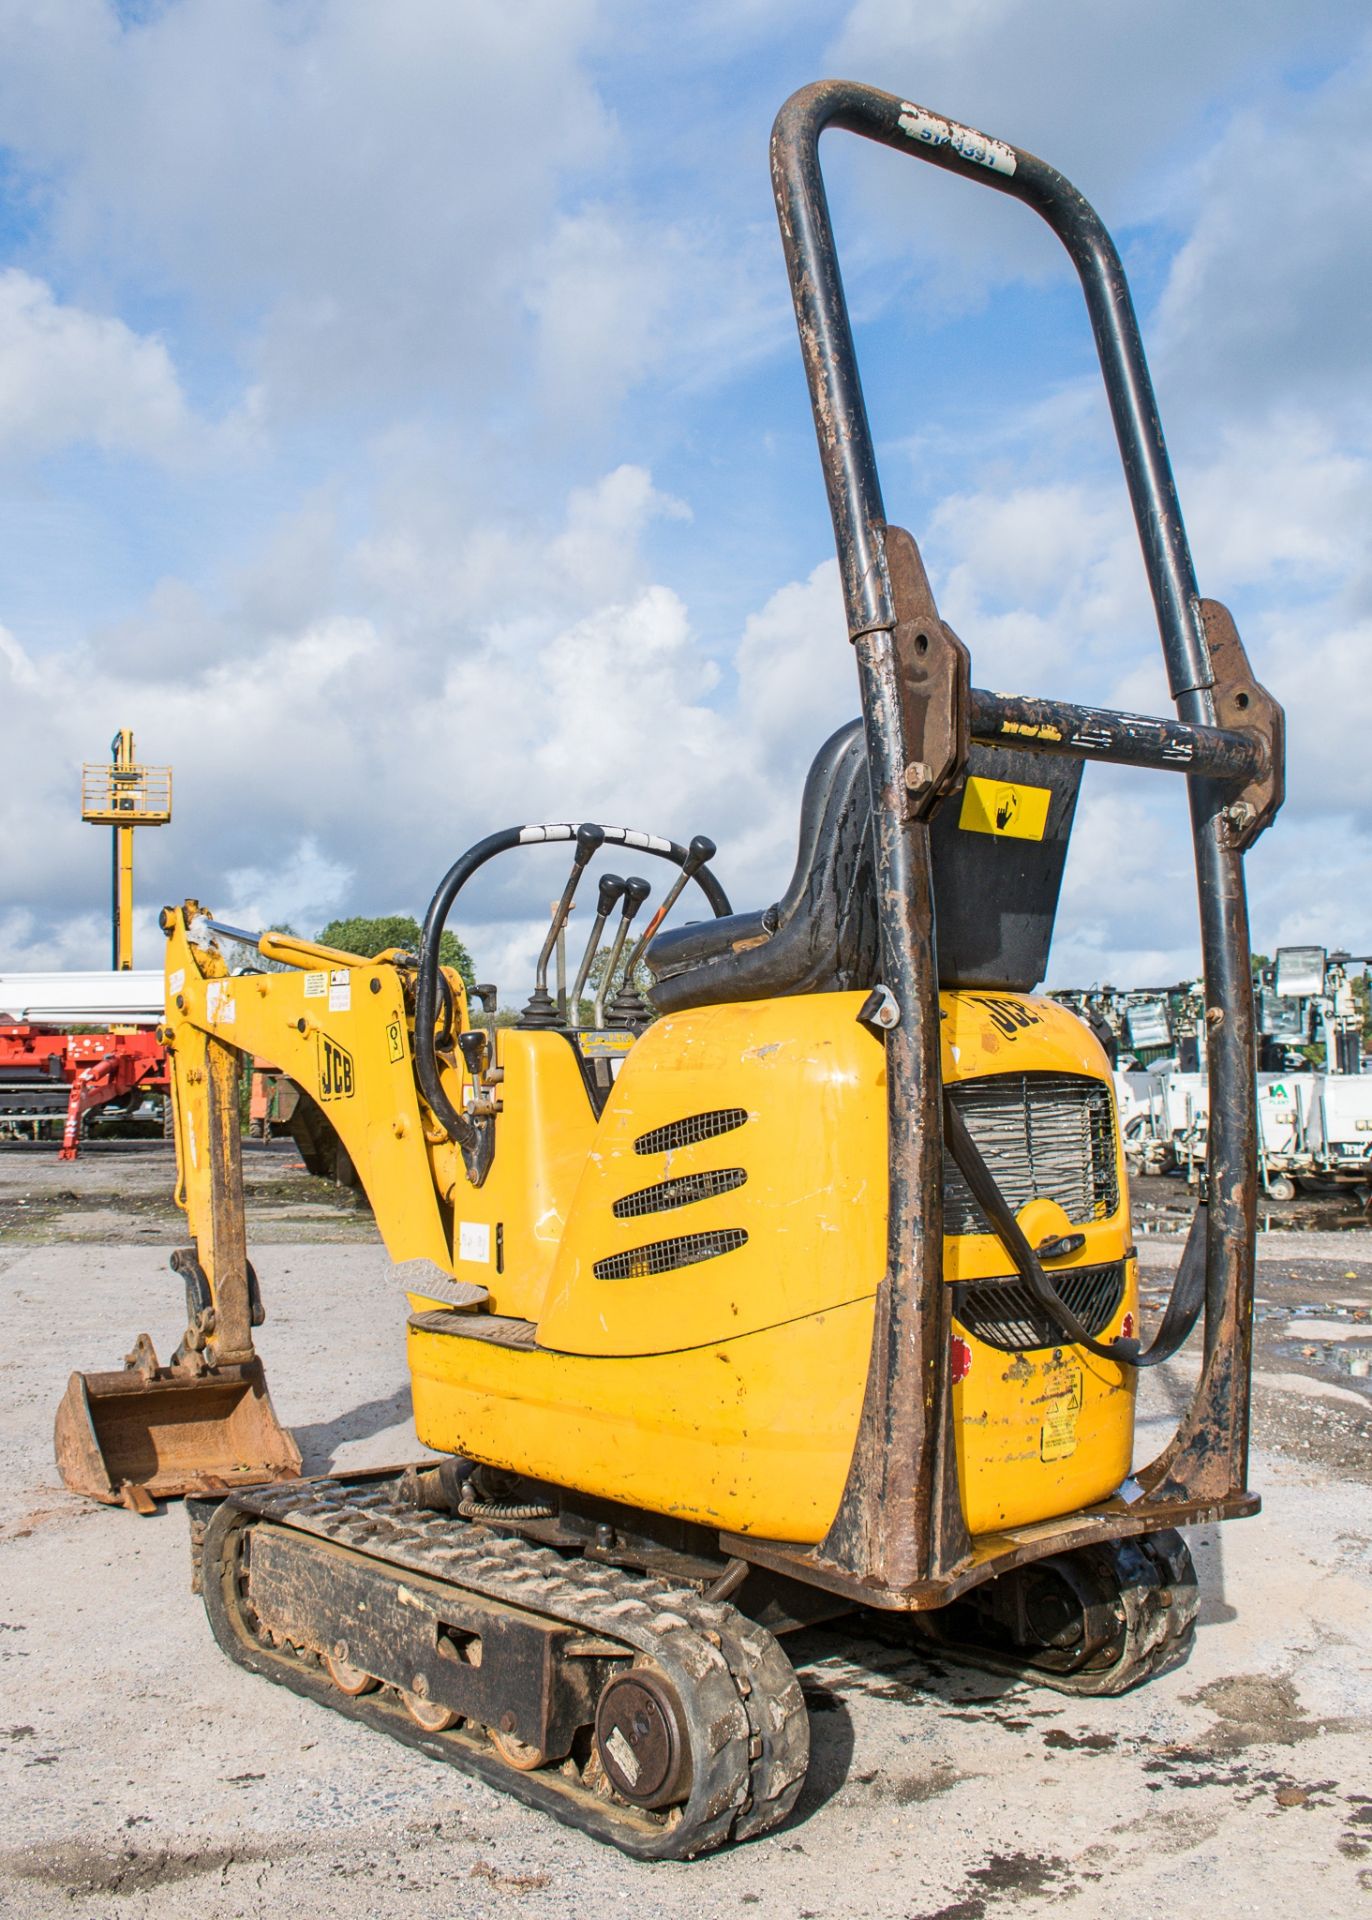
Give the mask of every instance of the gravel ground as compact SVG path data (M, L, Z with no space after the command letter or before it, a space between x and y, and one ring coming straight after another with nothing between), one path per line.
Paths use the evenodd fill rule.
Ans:
M74 1167L33 1152L0 1152L0 1295L7 1337L0 1359L0 1904L6 1915L177 1916L475 1916L691 1915L872 1916L872 1920L1028 1920L1067 1905L1082 1916L1372 1915L1372 1379L1372 1234L1275 1232L1261 1241L1254 1480L1266 1502L1261 1518L1192 1535L1204 1591L1201 1633L1190 1665L1119 1701L1081 1702L912 1659L836 1625L789 1642L810 1700L814 1758L801 1806L781 1832L688 1865L638 1866L465 1778L233 1668L216 1650L188 1582L185 1516L177 1506L147 1521L70 1498L51 1464L50 1420L70 1368L114 1365L143 1327L165 1351L175 1342L179 1289L165 1262L179 1238L162 1148L89 1151ZM271 1317L259 1336L277 1404L312 1470L413 1458L403 1354L403 1301L366 1215L272 1151L249 1155L250 1234ZM1138 1448L1146 1459L1186 1397L1186 1355L1149 1381ZM1162 1289L1178 1243L1160 1234L1143 1242L1147 1283Z

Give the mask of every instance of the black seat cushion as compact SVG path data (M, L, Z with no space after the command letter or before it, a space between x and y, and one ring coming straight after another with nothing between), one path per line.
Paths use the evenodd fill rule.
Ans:
M860 719L841 728L822 746L804 786L796 867L783 898L763 911L737 914L659 934L644 955L655 982L648 997L659 1014L728 1001L872 987L879 978L879 936L865 739ZM1050 799L1039 839L964 829L960 789L949 796L933 820L931 834L940 984L1029 992L1044 975L1082 768L1077 759L973 742L966 771L1008 790L1047 789Z
M862 722L853 721L834 734L820 750L807 779L802 800L799 844L794 874L782 899L762 911L736 914L659 934L644 957L656 983L649 996L656 1010L664 1014L695 1005L870 986L877 975L878 934L870 832L870 800Z

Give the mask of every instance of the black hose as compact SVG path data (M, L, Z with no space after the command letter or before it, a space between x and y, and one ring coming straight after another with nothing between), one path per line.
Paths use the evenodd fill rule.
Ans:
M1206 1206L1198 1206L1162 1323L1150 1347L1143 1351L1138 1340L1097 1341L1059 1295L1042 1268L951 1097L944 1095L945 1138L951 1155L985 1217L1005 1247L1025 1285L1039 1307L1071 1344L1079 1345L1097 1357L1125 1366L1140 1368L1161 1364L1172 1357L1192 1332L1204 1303Z
M416 990L414 1053L417 1078L426 1102L456 1144L469 1156L478 1150L482 1137L476 1122L452 1105L443 1089L437 1060L435 1035L440 978L439 948L444 927L457 895L479 868L498 854L523 844L545 844L575 837L576 826L562 824L555 828L525 825L502 830L485 838L464 853L445 874L430 904L422 930ZM652 853L682 866L687 861L688 849L626 828L603 828L605 843L621 844ZM693 874L717 918L731 913L729 900L715 875L704 865Z

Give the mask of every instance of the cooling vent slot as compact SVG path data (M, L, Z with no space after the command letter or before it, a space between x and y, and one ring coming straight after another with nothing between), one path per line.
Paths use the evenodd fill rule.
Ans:
M640 1155L651 1155L670 1152L694 1145L734 1130L747 1122L749 1115L745 1109L711 1110L687 1117L655 1129L637 1138L634 1144L635 1152Z
M1002 1351L1013 1353L1071 1344L1070 1337L1043 1312L1020 1279L1016 1278L960 1283L954 1286L953 1317L977 1339ZM1125 1274L1123 1262L1049 1275L1055 1291L1095 1339L1115 1317L1123 1297Z
M1072 1224L1083 1224L1110 1217L1119 1207L1119 1188L1110 1097L1106 1085L1089 1077L1048 1074L995 1075L950 1085L950 1095L1012 1211L1034 1198L1049 1198L1062 1206ZM944 1233L949 1234L985 1234L990 1230L959 1170L944 1151Z
M661 1241L604 1258L595 1262L593 1269L596 1279L611 1280L646 1277L686 1267L736 1250L748 1243L747 1231L740 1229L724 1229L688 1235Z
M733 1191L745 1183L748 1174L742 1168L704 1171L677 1177L621 1197L614 1202L613 1213L616 1218L623 1219L664 1212Z

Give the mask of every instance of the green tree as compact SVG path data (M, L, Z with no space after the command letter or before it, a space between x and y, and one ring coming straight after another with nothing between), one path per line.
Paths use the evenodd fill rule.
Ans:
M331 921L316 936L319 943L368 958L393 947L418 953L421 935L417 920L407 915L357 916ZM474 984L475 976L472 961L464 944L451 929L445 929L440 938L439 955L442 964L456 969L468 988Z
M1372 1041L1372 983L1366 970L1359 976L1355 976L1350 983L1353 995L1361 1015L1364 1041Z

